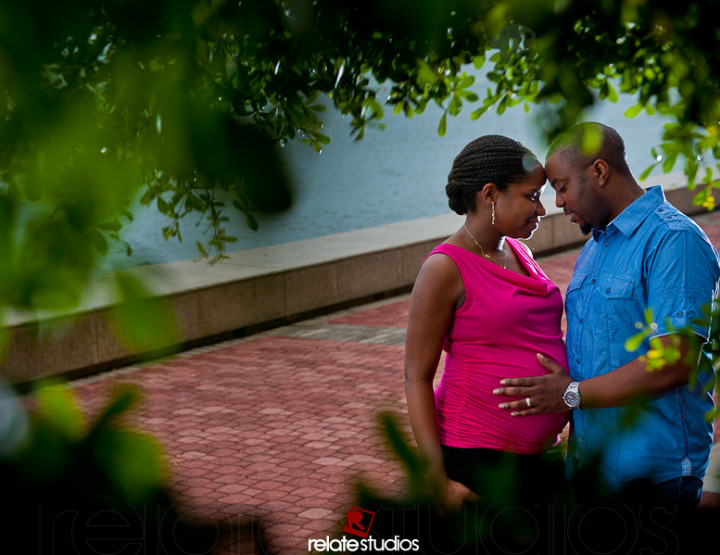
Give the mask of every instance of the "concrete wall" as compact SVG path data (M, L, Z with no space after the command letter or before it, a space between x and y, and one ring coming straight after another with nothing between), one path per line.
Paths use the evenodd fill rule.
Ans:
M9 346L0 370L0 375L17 384L52 375L78 376L129 363L141 356L148 358L170 351L227 338L353 304L409 290L427 253L461 226L465 218L451 214L397 223L286 244L231 253L229 260L211 266L204 262L187 261L125 270L149 284L156 296L171 307L179 328L179 339L156 344L145 353L133 353L118 339L109 322L109 311L117 301L113 293L112 276L96 279L89 285L83 305L72 314L11 314L8 322ZM529 244L537 256L579 245L585 240L575 225L556 210L545 218ZM693 192L664 183L667 199L687 214L696 214L705 210L692 204Z

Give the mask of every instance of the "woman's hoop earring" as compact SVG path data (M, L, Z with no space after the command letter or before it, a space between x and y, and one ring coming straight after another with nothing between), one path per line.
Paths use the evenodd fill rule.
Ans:
M495 204L493 200L492 205L492 224L494 227L496 218L495 213Z

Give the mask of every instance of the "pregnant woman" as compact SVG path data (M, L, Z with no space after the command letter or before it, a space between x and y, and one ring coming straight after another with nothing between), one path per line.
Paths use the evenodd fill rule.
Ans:
M568 421L567 412L516 419L497 406L503 399L493 395L503 377L538 376L549 372L539 363L538 354L552 360L568 371L561 326L563 303L560 292L534 260L529 249L516 239L530 239L546 212L539 198L546 180L542 165L526 147L514 140L498 135L487 135L470 142L455 159L446 187L450 208L467 218L462 227L427 256L411 294L405 358L405 387L412 430L421 453L428 459L431 479L444 509L459 509L465 501L478 500L484 503L542 503L550 500L553 492L563 481L562 458L549 448L558 443L558 435ZM442 351L446 353L445 369L437 390L433 384Z

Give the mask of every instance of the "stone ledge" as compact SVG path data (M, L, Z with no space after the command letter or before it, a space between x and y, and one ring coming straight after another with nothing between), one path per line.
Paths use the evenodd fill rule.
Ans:
M7 322L10 334L9 349L0 369L0 375L14 383L21 384L52 375L79 376L187 347L223 339L393 294L409 291L427 253L462 225L463 217L449 214L402 222L274 246L231 253L229 260L211 266L203 262L187 261L123 270L147 283L155 295L169 303L177 319L180 336L178 344L158 344L156 349L148 353L132 353L120 342L109 322L108 314L115 302L110 275L93 281L81 306L71 314L11 314ZM578 228L553 207L548 207L548 214L528 244L538 256L578 246L586 240ZM690 216L705 210L692 204L693 191L674 185L680 178L663 175L663 186L669 201Z

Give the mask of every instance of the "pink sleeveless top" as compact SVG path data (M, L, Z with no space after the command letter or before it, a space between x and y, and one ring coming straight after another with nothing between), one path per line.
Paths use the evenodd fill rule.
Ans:
M535 454L545 450L556 442L559 433L568 421L569 412L518 417L498 408L499 403L517 398L492 395L502 378L525 377L547 374L546 370L537 360L536 353L541 353L567 370L566 348L562 337L561 324L563 301L559 290L516 240L507 237L507 242L528 273L528 277L503 268L485 258L453 245L441 244L432 251L429 256L439 253L450 257L458 267L465 287L465 302L455 311L442 349L447 353L444 373L435 393L438 434L441 444L451 447L470 448L487 448L521 454Z

